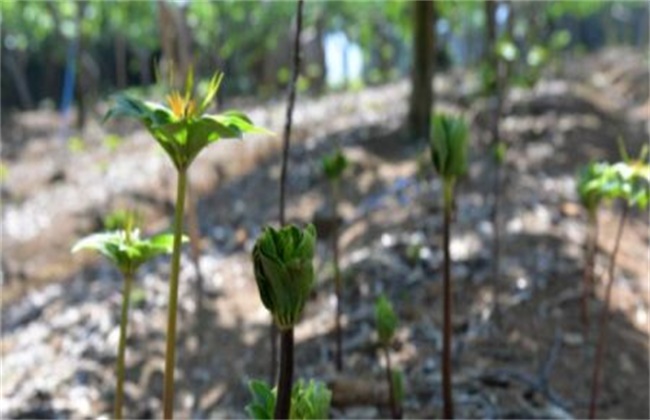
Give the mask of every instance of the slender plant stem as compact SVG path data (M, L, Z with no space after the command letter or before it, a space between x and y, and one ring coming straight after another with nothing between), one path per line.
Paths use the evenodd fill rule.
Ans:
M178 293L178 281L180 269L180 260L183 226L183 222L184 204L186 195L187 169L179 169L177 186L176 205L174 219L174 238L169 293L168 316L167 326L165 364L163 402L165 419L172 419L174 407L174 376L175 354L176 328Z
M588 212L588 232L587 236L585 262L583 281L583 287L581 311L581 315L584 331L583 335L587 337L589 333L589 327L590 323L589 316L589 298L592 294L595 276L595 261L598 239L598 223L595 210Z
M453 194L453 180L443 180L444 194L444 212L443 235L443 247L444 251L443 274L444 278L443 291L443 334L442 367L443 403L443 418L450 419L454 417L451 375L451 352L452 328L451 324L452 300L450 272L450 251L449 247L450 237L450 230Z
M293 380L293 358L294 336L293 328L287 330L281 331L281 347L280 370L278 382L278 394L274 415L275 419L289 419L291 404L291 395Z
M334 225L332 237L332 247L334 270L336 305L335 325L336 331L336 353L335 358L337 371L341 372L343 368L342 341L342 329L341 325L342 305L342 282L339 261L339 249L338 245L339 235L338 203L339 197L339 185L337 179L332 184L332 202L333 208L332 212L334 221Z
M284 226L286 222L285 214L286 184L287 172L293 112L295 102L296 90L296 85L300 68L301 59L300 48L300 36L302 29L303 7L304 3L303 0L297 0L296 28L293 46L293 64L292 75L289 88L283 139L282 159L280 179L279 208L279 220L280 226ZM271 382L274 382L277 368L277 339L278 331L273 321L271 321L270 336L271 334L271 353L270 374Z
M117 363L116 369L117 377L116 394L114 408L114 418L120 420L123 418L122 410L124 397L125 363L126 338L127 334L128 316L133 273L128 270L123 272L123 276L124 284L122 302L120 326L120 332Z
M394 419L401 419L401 411L397 404L392 376L392 372L390 356L390 352L388 346L383 348L386 360L386 376L388 388L389 396L389 400L391 408L391 414Z
M499 303L500 262L501 250L500 219L501 183L501 162L495 160L494 175L494 182L493 189L494 203L492 215L493 234L492 263L492 269L493 309L493 317L498 328L501 324L501 309ZM498 146L498 140L496 140L493 145ZM498 125L498 116L495 124Z
M600 378L601 374L603 357L605 352L605 348L612 290L615 278L615 272L616 260L620 245L623 230L628 212L628 207L626 203L620 218L613 250L612 251L608 275L608 283L606 288L604 305L601 311L599 321L599 333L594 364L592 382L591 396L589 408L589 418L594 419L596 415L596 407L600 389Z

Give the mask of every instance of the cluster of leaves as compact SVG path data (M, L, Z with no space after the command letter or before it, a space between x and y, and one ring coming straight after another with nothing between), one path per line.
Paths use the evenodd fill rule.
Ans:
M316 241L316 229L312 224L302 230L295 226L290 225L277 230L271 227L265 228L255 245L252 253L256 280L261 299L264 305L273 315L275 321L280 329L290 329L298 322L314 282L314 275L313 260Z
M623 199L630 207L647 208L650 201L650 166L645 160L645 151L640 159L623 161L611 164L605 162L591 163L582 170L578 182L578 194L582 203L588 211L593 212L603 200Z
M291 406L290 419L324 419L329 417L329 412L331 401L331 393L322 382L311 380L307 382L300 380L293 386L291 398ZM260 420L263 419L273 419L277 395L276 389L272 389L265 381L254 380L249 383L249 388L253 398L252 402L245 407L246 411L251 418Z
M169 234L160 234L148 239L140 237L140 231L136 229L131 230L128 226L125 230L119 230L92 234L78 241L72 249L72 253L82 250L93 250L98 252L107 258L120 269L123 273L133 273L141 264L158 255L171 253L173 246L173 235Z
M166 152L178 170L185 170L206 146L223 138L241 138L244 133L268 133L268 131L254 125L246 115L238 111L229 111L222 114L209 114L205 113L216 95L223 77L223 73L215 73L209 84L206 94L199 103L192 97L193 83L192 71L187 79L185 94L181 95L177 92L173 92L167 99L169 107L151 102L123 95L118 96L115 104L106 115L105 119L121 116L134 118L142 122L154 138Z

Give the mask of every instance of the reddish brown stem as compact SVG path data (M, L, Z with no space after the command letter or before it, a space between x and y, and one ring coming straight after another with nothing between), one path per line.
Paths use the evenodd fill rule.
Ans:
M616 258L619 250L622 234L628 211L628 206L626 205L620 218L614 246L612 251L608 274L608 283L606 288L604 305L601 311L599 321L599 333L594 364L590 404L589 409L589 418L594 419L596 415L596 406L600 391L600 383L603 359L605 351L605 344L609 317L611 294L615 278L615 272Z
M389 394L389 402L390 402L392 418L395 419L402 419L401 408L398 406L395 394L394 384L393 383L392 372L390 356L390 352L388 347L384 347L384 352L386 360L386 376Z
M274 417L276 419L289 419L291 404L291 396L293 380L293 359L294 337L293 328L281 332L281 349L280 372L278 382L278 394Z
M595 259L597 250L598 236L598 222L595 212L589 212L588 221L588 231L585 249L586 247L585 263L583 279L583 288L581 310L581 316L583 325L584 335L586 338L589 333L589 327L590 323L589 314L589 299L593 292L595 272Z
M451 212L452 206L452 186L445 182L445 202L443 230L443 242L444 258L443 267L444 273L443 296L443 334L442 367L443 417L449 419L454 418L453 409L452 384L451 377L452 373L451 364L451 351L452 329L451 321L452 303L451 283L450 274L450 251L449 247L450 237Z

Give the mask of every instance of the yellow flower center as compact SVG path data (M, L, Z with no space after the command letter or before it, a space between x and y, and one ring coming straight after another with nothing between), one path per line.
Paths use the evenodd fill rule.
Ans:
M187 118L193 116L196 110L196 105L194 100L188 97L181 96L179 92L173 92L166 98L169 105L171 109L173 114L178 118Z

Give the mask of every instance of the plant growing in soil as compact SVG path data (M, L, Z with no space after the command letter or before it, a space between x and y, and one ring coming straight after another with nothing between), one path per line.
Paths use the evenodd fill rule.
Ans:
M585 262L583 278L583 284L581 308L581 316L585 335L587 335L589 327L589 297L592 293L593 289L595 270L595 260L597 251L598 237L598 208L603 198L603 183L607 181L604 175L609 165L605 163L601 163L591 162L581 170L577 186L579 199L587 214L588 230L585 247Z
M463 118L441 114L434 117L431 145L431 155L434 167L442 178L444 215L443 230L443 249L444 253L443 268L443 339L442 362L443 410L444 418L453 418L453 404L451 374L451 343L452 335L451 326L452 300L450 270L450 228L452 216L454 192L454 187L458 178L467 172L467 154L468 128Z
M378 335L378 339L386 361L386 377L392 416L395 420L402 418L403 380L401 372L392 370L391 366L390 349L398 323L397 317L390 302L386 297L382 295L377 300L375 304L375 321Z
M174 221L174 237L169 296L163 404L164 418L168 419L173 418L174 396L174 376L178 282L180 267L181 242L188 170L193 161L206 146L225 138L241 138L244 133L267 133L267 131L254 125L246 115L238 111L230 111L220 114L210 114L206 113L217 93L223 77L222 73L215 73L208 85L206 95L199 101L193 97L193 73L189 71L184 94L174 90L167 98L167 106L137 99L123 95L118 97L115 105L110 109L105 118L124 117L134 118L143 124L155 140L165 151L177 171L177 188Z
M299 320L314 283L314 272L313 261L316 239L316 231L313 225L309 225L303 230L293 225L288 225L277 230L271 227L266 228L257 240L252 252L255 277L262 303L271 313L281 336L280 371L278 382L278 397L274 412L275 419L288 419L291 411L291 394L293 378L293 354L294 340L293 329Z
M122 275L124 283L121 314L117 362L116 367L116 391L113 418L122 419L123 396L125 369L125 356L129 303L131 298L132 282L138 267L150 259L158 255L172 252L173 236L169 234L161 234L148 239L141 238L139 230L132 228L132 216L126 224L125 229L92 234L78 241L72 248L73 253L82 250L95 250L110 260L118 269Z
M620 162L610 166L604 171L600 185L601 192L604 197L610 199L620 199L623 203L623 209L619 221L613 249L610 256L610 263L608 269L608 279L605 292L605 299L599 318L599 331L593 368L591 395L589 407L589 418L593 419L596 415L596 408L600 389L602 362L604 357L608 323L610 310L611 294L615 278L616 260L620 245L623 230L630 208L647 209L650 202L650 164L646 161L648 149L644 147L638 160L633 161L628 158L627 153L623 151L624 162Z
M329 412L331 400L331 392L322 382L311 380L307 383L301 380L293 386L291 397L291 407L289 419L302 419L309 420L324 419L329 418ZM249 383L249 388L253 397L253 401L246 406L246 410L250 417L257 420L268 419L273 419L276 403L276 389L271 389L267 383L262 381L254 380Z
M339 148L337 151L324 157L322 161L322 170L329 182L331 194L333 228L331 244L333 258L336 306L335 324L336 332L336 348L335 361L337 371L341 372L343 367L341 318L342 310L341 300L342 298L342 284L339 260L339 249L338 245L339 237L339 224L338 205L340 198L340 184L342 176L348 164L347 159Z

